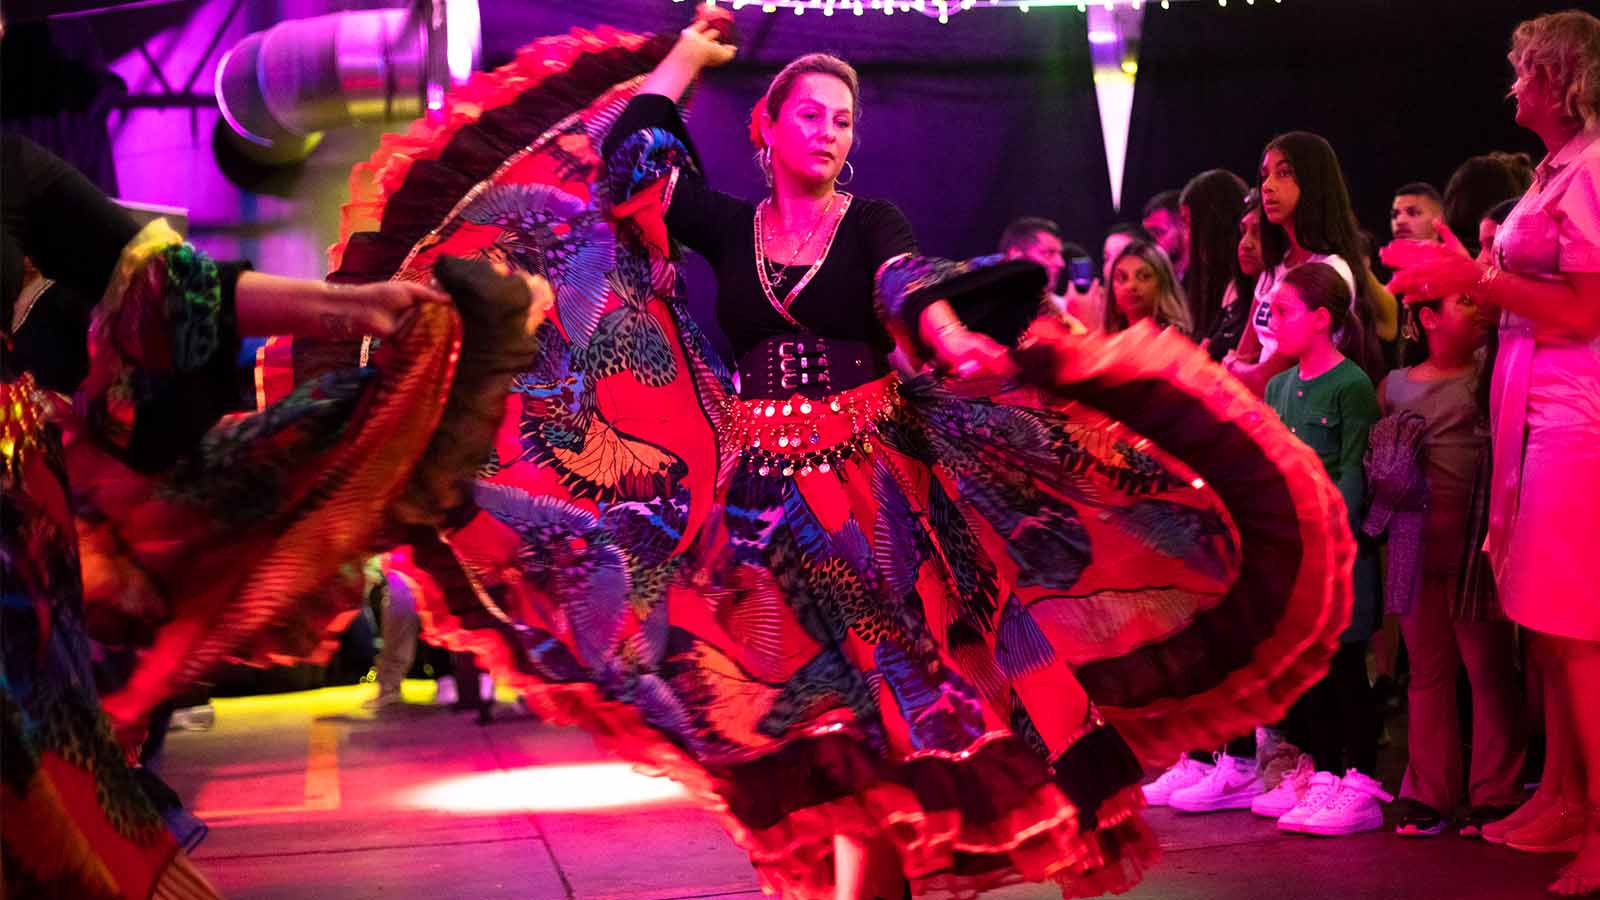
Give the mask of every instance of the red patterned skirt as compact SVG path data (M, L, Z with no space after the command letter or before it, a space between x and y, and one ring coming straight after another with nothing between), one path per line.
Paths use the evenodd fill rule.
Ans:
M413 581L430 639L473 652L547 719L587 727L623 757L686 784L749 853L767 890L793 897L832 897L834 834L888 841L915 890L965 896L1018 880L1054 880L1072 897L1128 889L1158 852L1138 817L1140 769L1278 717L1323 671L1349 614L1351 542L1338 496L1316 460L1266 409L1181 336L1139 329L1108 339L1037 328L1017 383L996 397L970 397L935 379L885 379L821 400L741 401L683 305L675 265L638 238L650 223L612 217L601 195L599 145L639 80L669 47L668 40L580 32L531 44L507 68L479 77L436 119L386 141L373 161L356 169L336 279L413 278L441 254L489 257L548 276L557 296L534 363L514 381L469 522L421 536L389 558L391 571ZM286 346L275 371L309 373L344 363L324 348Z

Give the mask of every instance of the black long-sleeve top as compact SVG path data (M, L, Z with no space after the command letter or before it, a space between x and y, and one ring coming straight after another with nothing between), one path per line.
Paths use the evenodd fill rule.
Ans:
M770 304L761 290L756 267L754 236L755 203L711 189L700 174L681 168L664 218L671 238L708 259L717 277L717 317L738 358L767 338L797 331ZM790 314L811 332L823 337L867 342L884 358L892 348L892 341L873 308L874 275L885 260L917 249L911 226L897 207L890 201L855 197L844 216L822 266L790 308ZM688 147L693 147L675 104L664 96L643 93L632 100L613 127L603 149L610 160L626 138L643 129L664 129ZM787 267L778 296L780 302L809 266Z

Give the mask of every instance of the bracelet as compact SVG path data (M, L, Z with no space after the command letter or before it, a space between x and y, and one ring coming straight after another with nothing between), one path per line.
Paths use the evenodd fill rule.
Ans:
M1491 264L1485 270L1469 293L1476 299L1486 299L1494 283L1501 274L1501 270L1498 266Z

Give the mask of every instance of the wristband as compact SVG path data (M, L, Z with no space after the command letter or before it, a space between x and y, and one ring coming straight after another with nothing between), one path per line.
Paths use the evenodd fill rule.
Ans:
M1469 293L1476 299L1487 299L1494 283L1501 274L1501 269L1497 266L1490 264Z

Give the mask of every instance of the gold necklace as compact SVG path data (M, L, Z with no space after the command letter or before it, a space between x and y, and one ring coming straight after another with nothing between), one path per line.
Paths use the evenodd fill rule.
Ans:
M815 235L818 226L827 219L838 195L836 191L829 198L822 211L813 221L803 240L792 248L788 264L778 264L781 268L785 268L796 265L796 261ZM770 198L762 202L764 206L770 210L771 204ZM774 243L779 232L774 228ZM771 261L776 264L776 260Z
M757 274L763 293L774 310L790 324L805 329L788 311L797 297L818 272L827 257L842 221L849 208L852 198L849 193L837 192L834 198L843 197L843 202L838 215L832 217L832 223L826 245L807 271L780 303L776 295L776 282L781 279L781 273L775 277L769 270L765 248L765 229L763 213L770 204L770 199L764 200L756 207L753 226ZM810 243L822 221L829 218L828 213L833 201L830 197L829 206L814 225L801 249Z
M813 221L803 240L792 249L788 263L783 263L775 259L769 258L763 253L760 258L761 265L770 267L767 271L767 279L776 291L787 277L789 268L796 265L796 261L804 250L811 242L819 225L828 218L837 195L835 192L829 198L822 211ZM770 210L770 199L763 201ZM775 228L773 236L775 242L778 233Z

